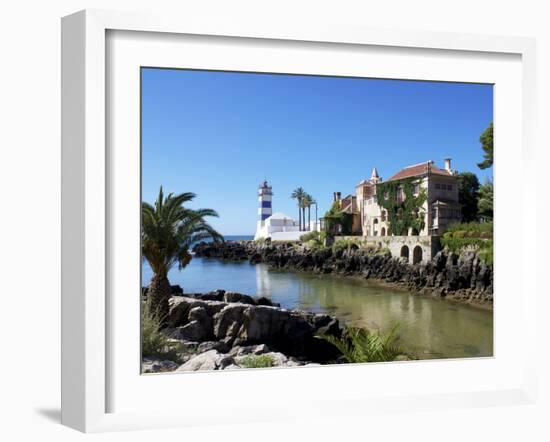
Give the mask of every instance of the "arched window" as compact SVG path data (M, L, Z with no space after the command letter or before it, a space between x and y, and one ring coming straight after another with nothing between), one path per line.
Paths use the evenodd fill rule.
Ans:
M408 246L404 245L401 249L400 256L407 259L407 262L409 259L409 250Z
M381 229L381 236L386 236L386 229L387 228L383 227Z
M423 254L422 249L420 246L416 246L413 250L413 264L416 264L421 262L422 260L422 256Z
M377 236L378 234L378 220L376 217L373 221L373 236Z

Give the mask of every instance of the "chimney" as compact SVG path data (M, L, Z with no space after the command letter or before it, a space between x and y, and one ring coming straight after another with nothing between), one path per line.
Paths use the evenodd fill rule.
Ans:
M445 170L449 172L450 173L452 172L451 167L451 158L445 158L444 161L444 166Z

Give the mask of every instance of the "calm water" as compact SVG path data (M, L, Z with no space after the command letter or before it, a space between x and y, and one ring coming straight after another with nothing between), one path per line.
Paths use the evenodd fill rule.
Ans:
M194 257L189 266L180 272L176 269L169 274L170 283L182 285L185 292L205 292L221 288L226 290L259 296L265 296L287 308L295 308L334 315L342 322L351 325L386 330L399 323L400 344L404 348L422 358L432 358L478 356L491 356L493 351L493 316L491 312L435 298L415 296L407 292L387 288L365 280L327 275L317 275L269 270L265 264L229 263L213 259ZM151 277L150 267L143 265L143 284L147 285Z

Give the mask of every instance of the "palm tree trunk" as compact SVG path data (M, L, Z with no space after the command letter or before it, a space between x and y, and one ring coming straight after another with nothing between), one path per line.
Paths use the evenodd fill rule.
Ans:
M302 207L303 219L303 223L304 229L303 229L305 232L306 228L306 220L305 211L305 207Z
M311 224L310 209L311 206L308 206L308 229L307 229L309 232Z
M303 230L302 229L301 214L301 210L300 205L298 205L299 219L299 231Z
M159 276L155 274L152 278L149 288L147 298L150 305L151 312L157 315L161 323L165 322L169 313L169 305L168 301L171 296L171 287L168 278L165 276Z

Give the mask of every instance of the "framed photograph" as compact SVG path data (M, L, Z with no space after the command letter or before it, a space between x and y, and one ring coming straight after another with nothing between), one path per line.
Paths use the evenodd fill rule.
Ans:
M532 402L536 388L533 355L536 287L524 258L532 252L529 211L536 203L536 191L521 180L534 160L534 42L530 39L306 25L301 28L265 24L227 23L102 11L85 11L63 18L62 307L62 422L85 432L364 414L379 411L454 408ZM226 413L237 406L241 413Z

